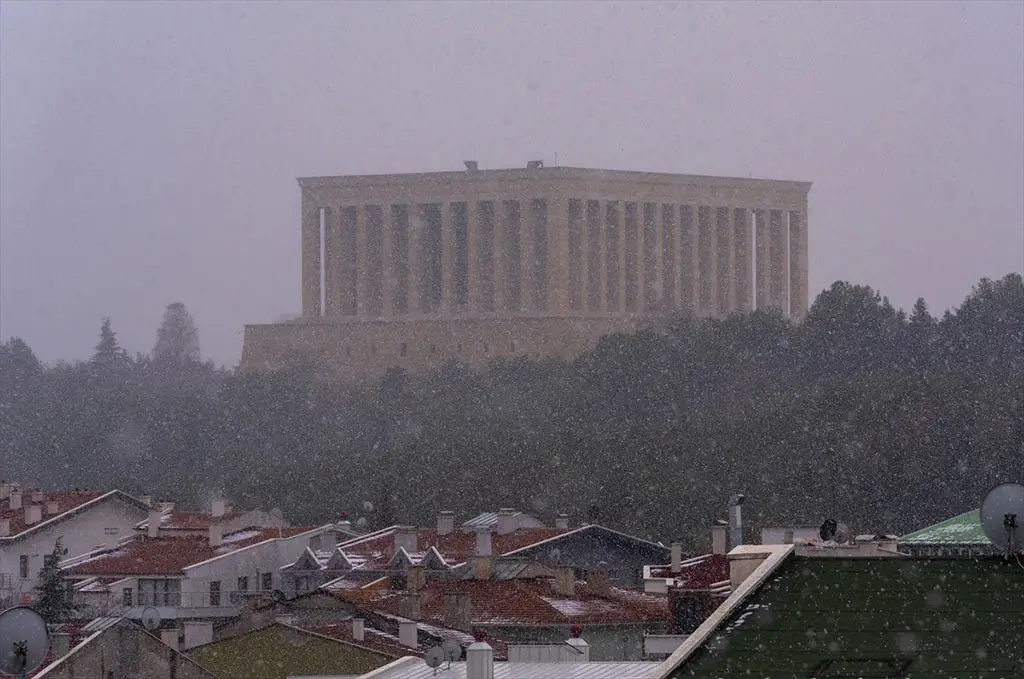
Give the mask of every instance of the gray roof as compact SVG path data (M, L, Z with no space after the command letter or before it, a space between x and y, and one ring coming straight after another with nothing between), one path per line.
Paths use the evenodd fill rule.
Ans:
M466 528L481 527L496 527L498 522L498 512L486 512L478 515L473 518L468 520L461 525ZM511 516L517 517L522 515L523 513L519 511L515 511Z
M494 662L494 679L649 679L654 669L658 667L660 663L645 661L596 661L592 662ZM447 679L466 679L466 662L453 662L450 668L436 674L421 658L406 657L363 676L369 679L433 679L438 676Z

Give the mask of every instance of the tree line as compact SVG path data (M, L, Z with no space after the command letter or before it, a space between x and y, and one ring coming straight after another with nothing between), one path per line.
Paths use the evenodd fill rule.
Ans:
M922 299L907 314L869 287L839 281L818 295L803 322L792 324L777 313L761 311L718 319L676 318L634 334L609 336L576 360L497 359L479 373L453 362L421 377L393 370L375 382L342 387L302 362L272 373L247 374L201 362L196 330L182 305L169 306L152 353L130 357L120 348L110 320L104 320L92 360L47 366L17 337L0 346L0 457L4 477L50 488L119 488L200 506L222 490L238 505L282 509L293 522L322 522L345 514L369 528L398 522L428 524L442 508L464 515L509 506L551 519L557 512L662 541L679 539L695 550L707 546L709 523L724 515L727 497L743 491L749 540L761 524L816 524L831 516L862 532L901 534L978 506L985 491L999 481L1024 479L1024 280L1016 273L997 280L981 279L959 307L935 318Z

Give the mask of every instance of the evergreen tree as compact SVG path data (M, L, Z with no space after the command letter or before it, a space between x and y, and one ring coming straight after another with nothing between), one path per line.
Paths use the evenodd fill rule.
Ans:
M165 366L182 367L200 361L200 351L197 331L192 318L182 303L176 302L171 304L166 308L162 324L158 331L157 341L153 353L153 362Z
M101 326L100 339L96 346L92 360L93 364L102 367L124 366L128 359L126 352L119 345L116 338L116 334L112 329L111 319L109 317L104 319Z
M45 556L43 566L39 573L39 583L36 587L37 597L35 608L48 624L55 624L69 619L81 607L73 602L69 591L63 580L60 568L60 562L68 556L68 550L62 545L62 540L58 538L51 553Z

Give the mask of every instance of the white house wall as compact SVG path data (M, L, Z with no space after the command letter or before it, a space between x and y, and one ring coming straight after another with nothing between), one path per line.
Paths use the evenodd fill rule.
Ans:
M89 552L101 545L112 547L121 539L133 534L133 527L148 514L145 510L115 498L110 498L66 519L34 533L30 537L0 545L0 573L10 576L15 596L28 593L36 586L38 574L43 564L43 557L51 553L59 537L68 551L68 556L72 557ZM20 556L29 555L29 579L20 579Z

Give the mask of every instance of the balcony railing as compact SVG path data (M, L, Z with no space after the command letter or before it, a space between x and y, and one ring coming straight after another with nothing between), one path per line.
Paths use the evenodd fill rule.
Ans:
M238 607L247 599L270 593L260 591L225 591L212 595L208 592L136 593L134 598L119 599L119 603L126 608L146 607L167 608L199 608Z

